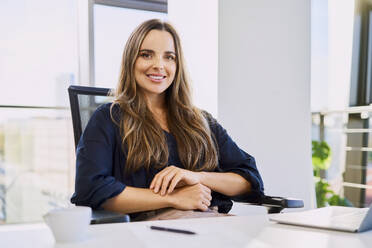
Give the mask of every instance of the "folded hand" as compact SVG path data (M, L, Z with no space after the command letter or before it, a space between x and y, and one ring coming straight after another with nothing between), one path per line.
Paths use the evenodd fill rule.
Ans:
M201 173L179 168L175 166L169 166L164 169L156 174L150 185L150 189L152 189L155 193L159 193L163 195L171 193L177 187L188 185L192 185L200 183L201 179Z

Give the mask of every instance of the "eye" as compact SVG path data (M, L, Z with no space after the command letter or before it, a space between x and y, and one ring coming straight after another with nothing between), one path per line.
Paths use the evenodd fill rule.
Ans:
M173 61L177 58L175 56L170 54L171 55L167 55L164 57L168 60L172 60Z
M147 59L151 58L151 54L146 52L143 52L138 55L141 57Z

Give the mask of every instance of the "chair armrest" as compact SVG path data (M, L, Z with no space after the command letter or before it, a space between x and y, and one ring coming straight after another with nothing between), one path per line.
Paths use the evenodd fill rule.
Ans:
M300 208L304 207L304 203L302 199L288 198L283 197L271 196L264 195L262 196L251 200L245 203L247 203L253 205L259 205L264 206L268 208L268 212L269 214L274 213L279 213L285 208Z
M130 222L130 217L128 216L130 215L113 212L108 211L104 210L93 210L92 212L92 216L90 224L98 224L117 223Z
M304 207L304 205L303 200L299 199L292 198L288 198L272 196L264 196L261 201L261 204L264 205L269 206L273 206L287 208L300 208Z

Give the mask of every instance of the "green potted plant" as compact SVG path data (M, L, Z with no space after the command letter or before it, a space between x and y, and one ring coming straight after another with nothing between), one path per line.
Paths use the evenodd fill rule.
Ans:
M317 203L317 207L324 207L328 205L347 206L352 206L351 202L345 198L341 197L332 190L327 180L321 177L322 172L327 170L331 163L331 154L332 156L331 150L328 144L324 141L312 141L312 159L313 169L315 181L316 195Z

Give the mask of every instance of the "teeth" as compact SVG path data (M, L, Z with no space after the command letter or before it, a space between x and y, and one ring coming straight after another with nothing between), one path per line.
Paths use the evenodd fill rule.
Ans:
M150 78L158 80L163 79L163 76L159 76L149 75Z

